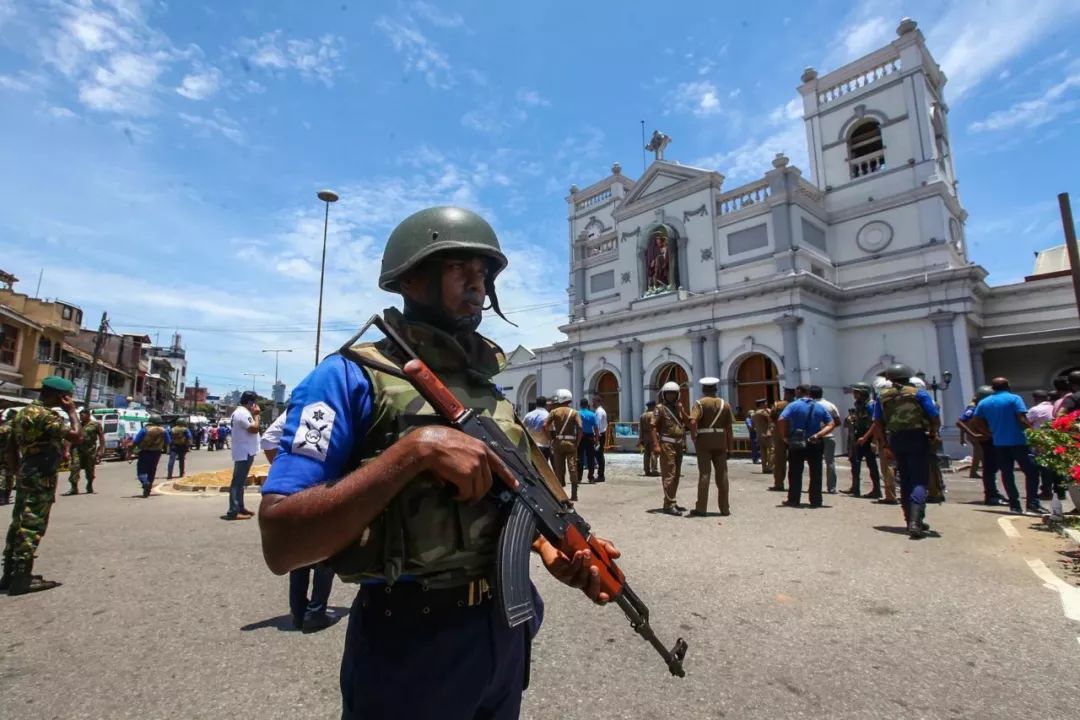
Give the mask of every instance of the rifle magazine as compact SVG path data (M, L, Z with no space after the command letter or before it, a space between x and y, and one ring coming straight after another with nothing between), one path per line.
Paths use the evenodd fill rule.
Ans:
M533 513L519 497L513 504L508 520L500 535L497 564L496 591L508 627L516 627L534 618L535 610L529 575L529 567L532 544L536 536L536 521Z

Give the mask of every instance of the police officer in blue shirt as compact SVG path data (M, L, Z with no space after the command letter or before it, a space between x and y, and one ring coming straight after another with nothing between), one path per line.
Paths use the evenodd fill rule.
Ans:
M347 348L326 358L293 390L277 456L264 486L259 518L265 561L276 574L327 561L344 581L362 583L350 615L340 676L344 718L487 718L517 718L528 671L529 645L540 621L508 629L491 593L498 536L505 519L485 497L493 482L516 482L487 445L442 424L410 383L378 368L405 363L391 345L383 342ZM476 333L486 301L501 315L493 281L507 263L491 226L476 214L459 208L433 208L411 215L392 232L384 252L379 287L405 296L404 313L390 308L383 316L467 407L490 416L516 442L525 443L525 429L514 423L513 408L490 381L504 360L498 346ZM588 552L567 557L540 536L532 544L547 569L562 582L581 588L595 602L607 602Z
M970 424L977 432L987 433L991 436L998 469L1002 475L1011 511L1017 514L1022 514L1014 472L1014 464L1019 464L1025 476L1026 504L1027 511L1034 514L1047 513L1038 498L1039 482L1038 468L1032 458L1024 430L1032 426L1027 418L1027 409L1022 399L1010 391L1009 381L1003 377L996 377L991 382L992 394L979 401Z
M785 407L779 418L778 427L787 448L788 456L788 498L782 504L789 507L799 507L801 500L803 469L808 463L810 479L809 488L810 508L822 507L822 480L824 453L823 438L836 427L830 412L822 405L810 399L810 385L799 385L796 389L796 399Z

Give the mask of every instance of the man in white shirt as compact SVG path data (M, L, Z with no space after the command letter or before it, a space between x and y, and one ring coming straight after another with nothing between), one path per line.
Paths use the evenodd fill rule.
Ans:
M832 430L822 437L823 453L826 475L826 491L830 494L837 494L837 477L835 463L836 440ZM814 385L810 388L810 399L826 409L835 424L839 426L841 420L836 406L828 400L823 399L823 391L820 386Z
M260 412L256 392L246 391L241 395L240 404L230 417L230 427L233 438L231 450L234 466L229 495L229 507L224 519L229 520L248 519L255 514L245 508L244 501L244 491L248 475L255 456L259 451L259 435L260 429L258 417Z
M606 441L606 433L608 425L608 416L605 409L601 403L601 396L595 395L592 399L592 405L597 422L596 428L598 437L594 453L597 466L597 470L596 483L605 482L605 471L604 448Z
M551 463L550 437L544 428L549 412L547 408L547 399L542 396L537 396L535 404L535 408L531 410L523 417L522 422L546 459Z

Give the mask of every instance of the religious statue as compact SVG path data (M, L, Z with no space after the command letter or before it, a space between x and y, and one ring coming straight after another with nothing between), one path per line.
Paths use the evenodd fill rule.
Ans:
M659 227L650 234L645 256L645 265L647 281L646 286L646 296L671 290L674 284L674 260L667 231L664 227Z
M646 145L645 150L654 152L656 160L664 160L664 150L671 141L670 137L658 130L654 130L653 134L648 145Z

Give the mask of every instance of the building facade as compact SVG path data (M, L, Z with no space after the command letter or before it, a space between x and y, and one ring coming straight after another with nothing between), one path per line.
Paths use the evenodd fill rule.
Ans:
M726 190L721 174L663 159L668 138L656 132L649 146L657 158L637 181L626 177L617 163L609 176L582 189L573 186L567 198L571 260L566 340L543 348L514 350L498 382L523 411L530 400L565 386L575 394L599 393L611 417L634 422L661 385L672 379L683 387L684 402L698 397L696 378L709 375L722 379L721 393L744 413L761 397L774 402L783 388L813 382L844 409L846 388L855 381L868 381L893 362L905 362L937 382L947 450L961 451L953 422L984 378L1010 368L1021 386L1043 387L1054 374L1079 364L1080 328L1067 277L1045 278L995 289L985 284L986 271L969 258L964 233L967 215L958 196L944 95L945 79L915 22L904 19L892 43L824 76L808 67L799 86L809 153L808 177L780 154L755 182ZM1032 343L1045 350L1032 357Z

